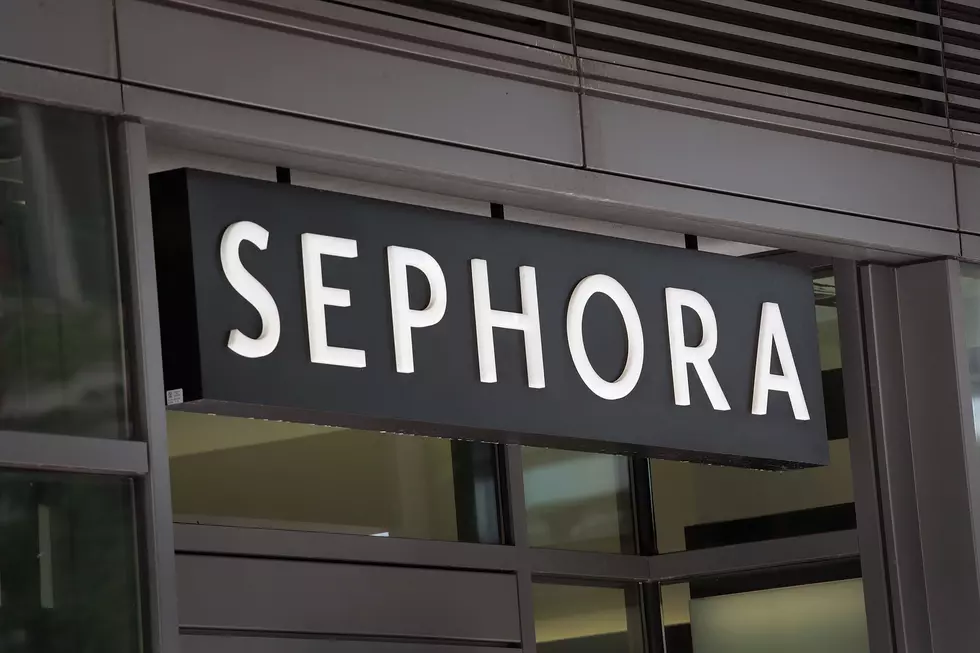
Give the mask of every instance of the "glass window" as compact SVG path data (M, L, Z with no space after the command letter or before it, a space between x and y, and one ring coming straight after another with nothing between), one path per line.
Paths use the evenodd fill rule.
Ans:
M65 475L0 472L0 651L7 653L58 653L62 652L135 653L141 649L140 642L132 485L128 479Z
M116 244L107 161L106 136L103 118L57 109L0 100L0 362L0 429L112 438L128 438L125 394L120 300L115 251Z
M861 578L836 578L832 572L828 580L803 584L786 584L775 578L746 577L715 581L703 581L661 586L666 653L813 653L869 653L863 586Z
M254 527L323 531L369 535L489 543L500 543L496 471L496 450L493 445L452 440L172 411L167 413L173 505L176 521Z
M819 275L813 282L830 450L830 464L824 467L775 472L659 460L651 460L651 477L655 510L658 550L664 553L835 530L856 528L849 446L845 421L835 284L832 276Z
M531 546L630 554L635 552L628 457L623 456L531 447L523 447L523 472L529 541Z
M978 441L980 441L980 266L965 264L961 264L961 295L963 303L964 336L966 348L967 363L971 389L971 400L973 417Z
M643 650L641 618L638 599L639 591L637 586L621 587L589 586L535 582L532 589L533 608L536 644L539 653L639 653Z

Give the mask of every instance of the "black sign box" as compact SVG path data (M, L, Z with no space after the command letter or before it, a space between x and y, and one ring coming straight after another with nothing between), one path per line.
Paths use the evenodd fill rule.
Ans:
M190 170L176 170L151 176L151 188L166 390L173 409L450 437L618 452L742 466L781 468L827 464L828 450L811 278L804 271L769 263L564 231L330 192ZM676 312L673 335L679 354L697 354L696 346L718 339L704 370L679 355L680 386L672 361L668 303ZM794 366L801 395L795 405L786 384ZM535 293L538 328L527 325ZM396 330L401 336L400 359L396 359ZM760 374L773 383L756 389ZM711 376L716 379L716 397L710 396Z

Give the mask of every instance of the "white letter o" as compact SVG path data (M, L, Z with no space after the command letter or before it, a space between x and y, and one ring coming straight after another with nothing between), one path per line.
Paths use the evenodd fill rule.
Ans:
M637 385L642 369L644 354L644 345L641 321L631 297L623 286L610 276L598 274L589 276L580 281L572 292L567 309L566 330L569 349L576 370L585 383L597 396L609 400L616 400L627 396ZM602 293L612 299L621 314L626 328L628 349L623 371L617 380L610 382L598 375L592 366L585 349L582 326L585 308L590 298L597 293Z

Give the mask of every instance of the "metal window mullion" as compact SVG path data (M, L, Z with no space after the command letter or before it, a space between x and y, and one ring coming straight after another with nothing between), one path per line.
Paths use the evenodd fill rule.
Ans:
M862 317L862 302L857 265L852 261L837 260L833 266L837 293L838 325L841 350L847 428L861 564L870 651L885 653L894 650L894 620L885 553L885 539L879 480L877 447L873 431L871 411L872 394L880 392L880 386L869 383L869 372Z
M129 476L142 476L148 472L147 446L144 442L92 438L75 436L35 433L0 431L0 468L10 468L46 471L75 472Z
M123 121L116 123L114 132L115 188L122 245L121 259L125 285L124 304L129 307L131 388L137 435L144 439L148 457L149 474L139 486L142 530L145 548L143 552L149 620L148 639L152 653L173 653L179 650L175 559L164 397L159 315L151 217L145 127L139 123Z
M662 601L662 595L659 583L650 582L640 585L640 602L644 619L643 630L643 637L646 644L646 651L653 653L673 653L666 650L666 645L663 622Z
M508 499L509 531L516 554L516 569L522 648L522 653L536 653L536 638L534 624L533 585L531 553L529 542L524 484L522 446L518 444L505 444L504 449L504 462L505 478L501 481L506 484L506 495Z
M633 501L633 521L637 554L647 557L657 555L658 551L654 500L652 488L652 472L650 462L646 457L632 456L630 460L630 482ZM665 642L662 615L662 599L659 583L651 582L648 576L638 587L639 636L643 643L643 650L652 653L665 653ZM649 563L646 569L649 573Z
M932 653L958 653L966 642L980 641L980 595L975 524L978 500L974 493L980 478L980 458L973 426L972 394L967 364L959 263L949 259L904 266L895 271L898 327L901 335L902 363L904 367L904 405L894 407L895 421L907 420L912 465L910 477L904 480L911 487L902 488L902 477L893 478L896 488L907 491L910 500L892 507L892 517L907 519L906 511L917 514L916 532L909 534L918 540L925 599L921 604L929 613L920 617L929 627ZM885 431L886 440L895 435Z
M895 268L877 265L859 267L868 379L873 434L875 438L880 502L893 623L893 638L897 653L911 653L930 650L931 639L914 484L914 475L905 383L905 370L902 347Z
M700 577L753 572L771 568L842 560L859 557L858 535L856 530L847 530L819 534L762 541L682 552L662 554L648 558L650 569L650 579L659 582L678 582Z

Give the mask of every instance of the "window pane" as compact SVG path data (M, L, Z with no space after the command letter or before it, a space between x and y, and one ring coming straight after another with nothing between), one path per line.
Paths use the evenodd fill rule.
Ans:
M496 474L496 451L493 445L417 436L406 436L348 429L178 412L167 413L174 511L177 521L430 539L492 543L500 542Z
M0 100L0 361L0 429L42 432L110 438L127 438L119 292L104 123L102 118L63 110Z
M638 653L643 649L637 587L604 587L541 583L535 582L533 586L533 606L536 644L539 653Z
M125 479L64 475L0 472L0 651L7 653L58 653L62 652L135 653L140 651L139 610L134 545L135 541L131 482Z
M662 553L836 530L856 528L850 458L844 410L836 295L833 277L824 276L814 279L814 288L831 462L825 467L775 472L659 460L651 460L651 476L655 509L658 549Z
M629 477L629 459L623 456L531 447L523 447L524 485L530 546L618 553L635 553Z
M961 281L961 295L963 303L964 338L966 347L967 363L971 389L971 402L977 438L980 442L980 266L963 263L961 267L962 272Z
M853 578L806 584L737 591L736 584L728 582L722 587L712 588L712 583L704 581L662 586L664 630L666 653L799 653L868 653L869 649L862 580Z

